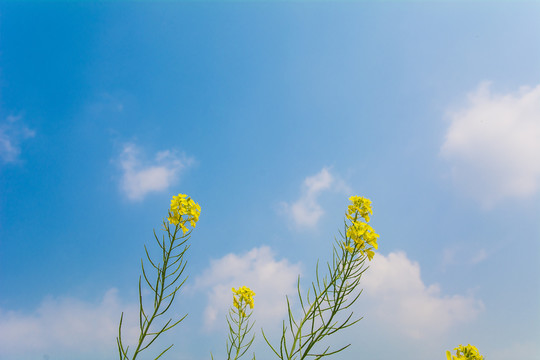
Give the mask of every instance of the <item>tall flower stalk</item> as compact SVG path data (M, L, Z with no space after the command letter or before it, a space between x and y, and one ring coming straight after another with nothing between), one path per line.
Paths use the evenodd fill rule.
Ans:
M372 212L371 203L368 199L353 196L346 216L344 233L340 233L342 239L335 242L332 262L327 264L327 273L324 277L320 274L318 263L316 269L316 280L311 286L306 295L302 295L300 288L300 278L297 283L297 292L301 310L300 316L295 316L287 296L288 321L283 321L281 338L278 345L273 346L263 332L264 339L278 358L282 360L297 360L309 358L320 359L340 352L351 345L346 345L335 349L330 346L322 347L318 343L337 332L353 325L362 319L353 319L353 312L349 310L359 297L361 291L356 291L360 283L361 277L366 269L364 260L373 258L379 236L367 223ZM345 311L350 313L344 317L338 316Z
M153 261L145 244L145 251L148 262L156 271L154 280L150 281L142 259L141 260L142 274L139 278L138 288L139 292L139 336L137 345L130 358L129 351L129 346L124 347L121 333L123 318L123 312L120 319L119 330L117 341L120 360L135 360L140 353L145 350L162 334L179 324L187 315L183 316L175 321L171 318L162 325L156 326L156 320L165 314L172 304L178 291L188 278L183 276L186 265L184 257L189 247L187 243L190 237L191 231L188 226L195 227L198 220L201 208L190 198L182 194L172 198L167 220L163 220L163 231L167 234L168 242L163 234L161 241L154 230L154 237L161 251L161 257ZM142 277L154 294L153 305L150 309L144 308L142 294ZM172 344L158 355L155 359L159 358L173 346Z
M227 360L235 360L239 359L248 351L254 340L254 335L249 339L248 335L252 329L254 324L249 321L252 314L252 310L254 306L254 298L255 294L250 288L243 286L237 290L232 287L233 297L233 305L230 309L227 319L229 330L228 340L226 345L227 351ZM255 353L251 359L255 360Z

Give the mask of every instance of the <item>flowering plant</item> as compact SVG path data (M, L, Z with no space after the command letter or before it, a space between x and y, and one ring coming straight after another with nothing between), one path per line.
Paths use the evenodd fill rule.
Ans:
M245 286L243 286L237 290L232 287L233 297L233 306L229 311L227 321L229 328L229 334L227 344L227 359L231 359L236 360L243 356L249 349L254 340L254 334L246 344L245 339L255 323L250 323L251 311L247 313L249 307L250 311L254 306L254 302L253 298L255 294L252 290ZM253 359L255 359L255 355L253 355Z
M344 233L340 233L342 240L336 240L334 245L332 262L327 264L327 274L323 277L316 266L316 279L304 296L300 289L300 278L297 284L297 293L301 308L301 317L295 318L287 297L288 315L288 322L283 321L281 338L278 346L273 346L263 332L264 339L278 358L282 360L303 359L310 357L317 359L338 353L347 348L350 344L334 349L329 346L319 349L319 343L327 337L362 320L353 318L352 310L343 320L339 320L338 314L349 310L359 297L360 292L356 291L365 270L365 261L373 258L379 236L367 223L372 212L370 199L354 196L349 199L352 203L349 207L345 216Z
M171 200L168 219L163 221L163 229L168 238L167 242L163 234L161 241L154 230L154 237L161 251L162 258L152 260L145 244L145 251L148 262L157 272L155 280L150 281L147 275L143 261L141 259L142 274L139 278L139 340L130 360L135 360L139 354L150 346L159 336L177 325L185 318L187 314L175 321L171 318L162 326L155 330L152 326L158 318L165 314L172 304L178 291L182 287L186 280L183 274L186 264L184 257L189 247L188 242L191 232L187 226L195 227L199 217L201 208L190 198L180 193ZM154 294L153 309L145 310L142 295L142 277ZM120 319L119 331L117 342L120 360L129 360L129 346L124 347L121 333L123 317L123 312ZM173 344L160 353L156 358L157 359L170 349Z

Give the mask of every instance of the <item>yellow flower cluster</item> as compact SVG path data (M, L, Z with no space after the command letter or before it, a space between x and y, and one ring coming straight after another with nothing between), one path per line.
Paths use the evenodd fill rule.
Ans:
M249 305L252 310L254 306L254 302L253 298L255 294L252 290L245 286L241 286L237 291L235 288L232 288L233 296L233 306L239 310L241 316L245 317L246 315L243 309L245 305ZM236 296L239 296L238 300Z
M348 211L346 217L351 220L356 220L358 215L364 218L366 222L370 221L369 215L372 215L371 200L363 197L355 196L351 196L349 199L352 204L348 206Z
M372 213L371 200L363 197L353 196L349 198L352 204L348 206L346 218L350 220L351 224L347 226L346 237L352 239L354 242L354 247L362 254L366 254L371 261L374 256L374 250L378 249L377 239L380 237L368 223ZM345 249L351 253L354 253L354 248L345 242ZM362 221L363 218L366 222Z
M193 228L195 227L200 215L201 207L185 194L178 194L178 196L173 196L170 207L168 221L172 224L180 226L184 234L189 230L186 226L186 223L189 222Z
M456 348L453 350L457 350L456 352L456 356L451 355L450 351L446 351L447 359L448 360L483 360L484 358L485 357L481 356L478 350L475 346L469 344L466 346L460 345Z

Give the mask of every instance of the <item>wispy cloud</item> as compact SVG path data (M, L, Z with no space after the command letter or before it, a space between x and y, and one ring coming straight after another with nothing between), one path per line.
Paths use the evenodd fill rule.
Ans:
M195 279L194 290L206 292L207 298L207 304L204 315L206 330L214 329L216 320L223 320L232 302L232 287L248 286L256 293L255 300L254 315L259 325L273 326L277 324L276 319L282 319L286 314L287 309L285 298L286 294L294 294L296 290L296 282L301 270L299 264L291 264L286 260L277 260L269 247L265 246L259 248L255 248L242 255L229 254L219 259L211 261L210 267Z
M509 344L505 342L498 345L501 347L492 353L494 354L489 354L489 358L495 360L522 359L536 359L540 358L540 346L538 343L537 338L534 338L535 335L532 335L533 340L529 341L525 339L521 342L517 343L511 343Z
M537 193L540 187L540 85L533 88L523 86L516 94L491 94L489 82L481 83L477 90L469 95L469 102L466 107L450 114L451 123L447 131L445 141L441 148L441 155L451 163L453 179L457 185L470 195L476 198L488 209L504 199L529 197Z
M21 143L22 141L35 136L35 131L30 129L21 122L22 116L14 116L10 115L0 125L0 159L5 163L10 163L18 161L21 150Z
M470 262L473 264L477 264L481 262L482 262L488 258L488 254L486 250L485 249L481 249L471 257Z
M364 293L369 300L370 306L369 313L376 317L390 329L399 331L409 338L418 339L424 339L437 334L443 334L456 325L472 321L485 308L481 301L471 296L458 295L446 296L441 294L441 290L438 284L426 286L421 278L419 264L408 259L404 252L395 252L385 256L378 253L370 264L370 268L363 279Z
M103 93L97 94L96 98L88 104L88 111L92 113L97 115L101 115L105 113L120 113L124 111L124 105L122 100L123 96L117 94L113 94L105 92Z
M482 248L471 251L470 247L468 248L462 245L456 244L451 247L443 248L442 259L440 262L440 267L442 271L446 271L446 269L456 266L475 265L480 263L484 261L488 258L490 254L486 249ZM493 249L490 251L494 251Z
M95 304L68 297L58 298L47 297L34 312L28 313L0 310L0 358L11 359L76 358L92 358L105 357L114 353L116 345L115 341L118 331L119 314L124 311L128 320L123 326L123 335L130 339L136 338L138 331L137 323L128 319L137 319L138 305L129 305L121 304L115 288L107 291L100 303Z
M178 155L173 151L169 150L158 152L155 156L153 162L144 162L145 157L141 150L133 143L129 143L124 145L118 162L122 172L120 187L129 199L135 201L142 200L149 192L157 192L166 190L173 184L177 182L182 171L193 163L193 159L189 158L184 155Z
M455 263L456 262L457 248L453 247L454 248L445 248L443 251L442 261L440 263L442 270L445 271L447 267Z
M282 203L282 207L285 213L291 217L295 225L300 228L311 228L316 226L324 211L318 201L319 197L323 192L331 190L337 191L350 192L348 186L341 180L330 173L329 169L325 167L318 173L312 176L306 177L302 185L300 198L293 203Z

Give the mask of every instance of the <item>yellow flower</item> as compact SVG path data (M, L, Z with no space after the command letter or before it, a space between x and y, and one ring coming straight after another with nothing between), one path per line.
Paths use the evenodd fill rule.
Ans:
M350 253L352 254L354 250L354 247L353 249L350 245L349 247L346 243L343 244L345 249L346 250Z
M364 236L364 240L375 249L378 249L377 239L379 238L379 235L373 232L367 232Z
M245 286L241 286L237 291L235 288L232 288L233 296L233 306L239 310L241 316L246 316L244 310L245 306L249 305L252 310L254 306L254 302L253 298L255 294L252 290ZM237 300L237 296L239 297Z
M456 350L456 356L451 355L450 351L446 351L447 359L450 360L483 360L484 358L485 357L481 356L478 350L475 346L469 344L466 346L460 345L456 348L453 350Z
M369 262L370 261L373 259L374 255L375 254L373 250L369 249L368 249L364 252L367 254Z
M351 220L357 220L353 219L357 214L364 218L368 223L370 219L368 215L372 214L371 200L363 197L356 196L352 196L348 199L353 203L348 206L348 212L347 217Z
M199 217L201 209L200 205L194 202L191 198L184 194L178 194L177 196L173 196L170 207L169 212L168 220L171 224L179 226L182 230L184 234L190 230L186 227L186 223L189 222L191 227L195 227Z
M380 237L368 223L370 218L369 215L372 214L371 201L367 198L355 196L351 196L349 200L353 203L347 208L346 218L350 220L351 224L347 226L346 237L350 238L354 243L355 247L359 250L360 254L367 255L368 259L371 261L374 256L374 250L378 249L377 239ZM346 250L352 253L352 248L345 246ZM366 222L361 221L362 217Z

